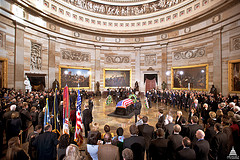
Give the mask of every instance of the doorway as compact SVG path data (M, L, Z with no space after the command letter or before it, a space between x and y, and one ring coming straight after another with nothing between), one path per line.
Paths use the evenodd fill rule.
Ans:
M144 74L145 89L145 94L147 90L148 91L153 89L156 89L157 84L158 80L158 78L157 74Z
M0 88L7 88L7 68L8 60L5 58L0 58Z
M35 91L44 91L45 87L45 78L46 74L36 74L26 73L26 75L29 79L30 83L32 87L32 90Z

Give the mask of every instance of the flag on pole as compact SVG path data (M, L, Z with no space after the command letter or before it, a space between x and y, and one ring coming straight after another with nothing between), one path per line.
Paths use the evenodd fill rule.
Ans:
M51 121L52 123L53 129L56 133L59 132L60 128L59 130L58 117L58 108L57 93L57 87L55 90L54 102L52 103L54 103L53 106L52 117L53 115L53 121Z
M46 98L46 104L45 109L44 122L44 127L48 124L50 123L49 108L48 101L48 98Z
M68 87L67 85L64 89L63 98L63 134L69 134L69 117L70 117L69 113L70 109L69 108L69 96Z
M83 142L83 138L82 134L83 130L83 125L81 115L81 102L82 104L80 92L78 89L77 105L76 110L77 108L76 113L76 123L75 132L74 141L77 142L78 146L80 147L80 146Z

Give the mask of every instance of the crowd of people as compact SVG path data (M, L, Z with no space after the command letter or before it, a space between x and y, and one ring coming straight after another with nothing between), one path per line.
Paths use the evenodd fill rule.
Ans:
M87 141L86 149L87 153L86 157L90 157L94 160L101 159L108 159L143 160L145 156L147 160L164 159L168 159L172 160L179 159L197 159L201 160L206 159L227 159L233 147L238 157L240 154L240 135L239 131L240 123L240 118L239 97L236 95L233 96L229 95L225 97L220 93L218 94L199 91L155 90L151 90L146 93L149 105L152 103L162 103L178 109L175 120L172 115L159 109L159 115L155 126L148 125L148 118L154 118L141 115L141 119L129 127L130 137L125 137L123 128L117 128L115 135L108 124L104 126L104 133L99 132L99 123L90 124L92 121L93 101L83 90L81 97L89 99L87 104L85 104L85 109L82 113L85 132L85 137ZM5 158L10 159L84 159L73 139L74 135L70 133L70 135L64 134L62 135L52 132L53 126L50 124L43 126L43 120L45 109L46 98L49 98L49 109L52 110L54 98L54 90L39 92L33 91L30 93L26 93L12 89L2 89L0 92L1 103L0 110L0 149L1 155L3 150L3 135L6 135L7 152ZM70 91L70 97L71 111L70 116L73 126L76 124L76 110L75 106L77 95L75 91ZM135 89L119 89L115 91L108 91L115 96L115 99L119 94L119 98L126 98ZM59 106L59 114L60 126L62 126L62 112L63 108L62 99L62 91L57 91L57 99ZM26 142L29 144L27 150L23 149L22 144ZM189 115L185 118L182 113L184 109ZM34 131L29 133L29 127L33 127Z

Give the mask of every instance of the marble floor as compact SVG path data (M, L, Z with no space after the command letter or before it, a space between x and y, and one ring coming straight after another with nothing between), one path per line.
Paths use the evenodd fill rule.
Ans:
M99 123L99 129L103 134L104 130L103 129L105 124L107 124L110 126L111 130L112 133L116 134L116 129L121 126L124 130L124 134L125 138L130 136L129 129L130 125L134 124L135 120L135 119L134 115L133 117L129 119L107 116L107 114L114 112L116 107L116 103L114 100L108 107L105 103L106 99L104 98L100 98L96 97L93 101L94 101L93 118L93 122L95 122ZM141 111L141 115L142 115L148 116L149 120L149 125L153 125L156 130L155 125L157 123L158 117L158 109L162 108L164 111L164 115L168 114L173 116L174 120L175 120L177 108L174 108L168 105L166 105L162 103L152 103L152 108L147 109L144 105L144 98L141 98L142 107ZM188 116L187 112L186 112L182 110L183 114L183 116L187 118ZM85 103L89 100L84 100Z

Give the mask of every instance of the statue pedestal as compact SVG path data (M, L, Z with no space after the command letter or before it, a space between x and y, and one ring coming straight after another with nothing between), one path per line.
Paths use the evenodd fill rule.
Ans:
M100 91L96 91L96 96L101 96L101 92Z

